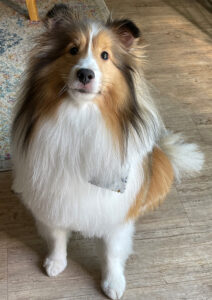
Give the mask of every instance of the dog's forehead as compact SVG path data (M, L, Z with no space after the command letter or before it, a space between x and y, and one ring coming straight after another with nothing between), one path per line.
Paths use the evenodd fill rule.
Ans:
M100 24L93 22L91 24L90 22L89 31L89 36L90 40L91 40L98 35L101 30L102 30L102 26L100 26Z
M87 45L91 46L90 47L90 49L98 47L103 48L107 46L110 46L112 42L111 36L111 32L105 27L102 24L93 22L89 24L88 29L86 36L87 40Z
M91 69L98 73L99 73L99 64L103 63L100 58L103 51L108 51L111 56L112 51L113 39L110 30L105 26L100 23L96 22L89 22L86 27L84 23L82 28L78 27L78 31L75 32L75 37L72 36L73 40L71 47L74 43L74 40L76 40L76 45L80 47L80 51L77 62L76 67L81 68Z

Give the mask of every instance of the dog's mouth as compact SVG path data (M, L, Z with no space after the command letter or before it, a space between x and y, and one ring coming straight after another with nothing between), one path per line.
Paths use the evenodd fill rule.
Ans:
M77 92L85 94L94 94L94 93L84 89L72 89L76 92Z
M84 89L79 89L81 88L78 89L74 88L76 89L71 89L73 92L88 95L97 95L102 93L100 91L96 92L94 92Z

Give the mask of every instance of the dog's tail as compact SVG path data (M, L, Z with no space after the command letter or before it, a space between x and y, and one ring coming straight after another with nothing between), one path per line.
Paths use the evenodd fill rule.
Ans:
M171 132L167 132L160 141L160 146L162 150L163 150L170 160L173 167L174 172L176 180L179 181L184 177L188 177L193 176L201 170L203 166L204 160L204 154L200 151L198 146L195 144L185 143L183 138L180 134L176 134Z

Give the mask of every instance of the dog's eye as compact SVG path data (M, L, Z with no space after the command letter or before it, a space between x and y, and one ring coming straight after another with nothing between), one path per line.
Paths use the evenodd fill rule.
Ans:
M77 54L79 49L76 47L72 47L69 52L70 52L71 55L76 55Z
M103 60L107 60L109 55L108 54L106 51L104 51L101 53L101 57Z

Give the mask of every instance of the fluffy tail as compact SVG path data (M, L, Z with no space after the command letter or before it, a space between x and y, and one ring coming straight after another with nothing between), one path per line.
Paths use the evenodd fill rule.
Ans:
M174 170L175 178L179 181L184 177L188 177L193 176L201 170L203 166L204 160L204 154L200 151L198 146L195 144L185 143L182 136L179 134L175 134L171 132L167 132L167 134L161 139L160 144L161 149L164 151L169 158L172 164Z

